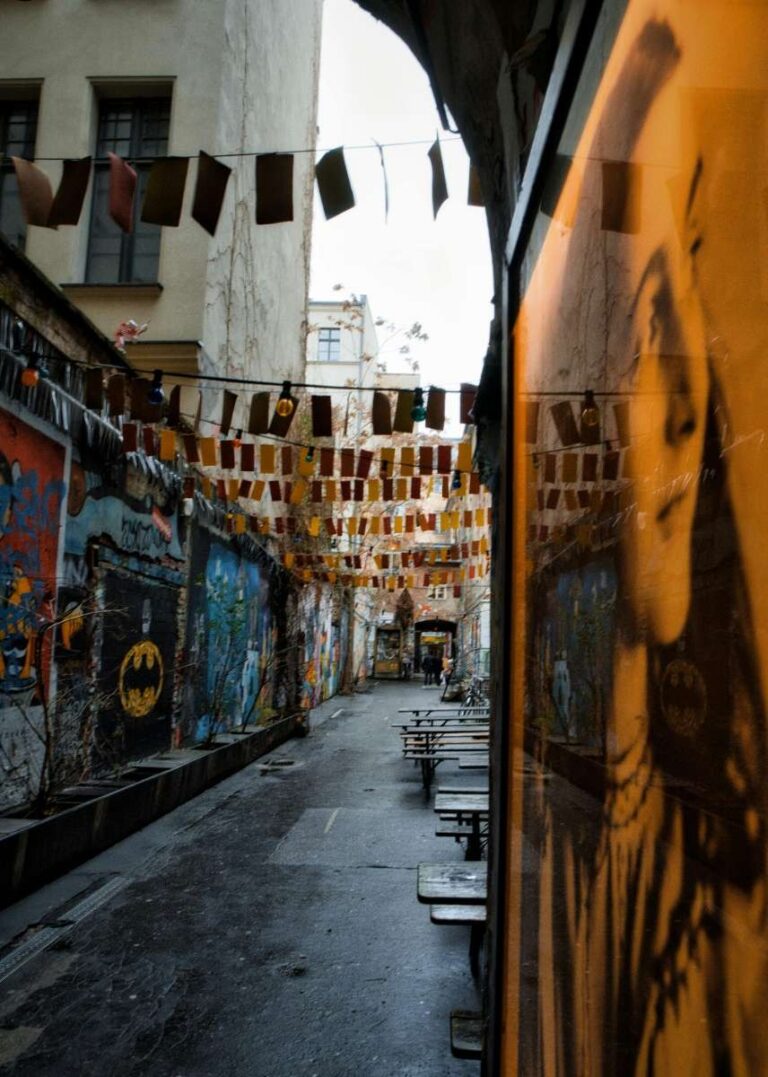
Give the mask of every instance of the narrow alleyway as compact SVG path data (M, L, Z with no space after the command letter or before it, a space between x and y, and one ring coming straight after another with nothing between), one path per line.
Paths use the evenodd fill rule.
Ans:
M424 799L417 770L401 759L397 732L390 727L399 707L423 702L428 691L417 684L379 684L371 694L335 698L316 711L310 738L291 742L82 867L0 915L0 944L4 945L34 924L82 917L74 928L0 983L0 1072L30 1077L442 1077L477 1073L477 1064L450 1057L449 1013L452 1008L479 1009L477 992L468 971L466 929L433 926L416 897L416 866L420 861L461 859L461 850L449 839L434 837L436 815ZM442 765L438 777L463 780L449 764ZM81 902L92 893L94 910Z

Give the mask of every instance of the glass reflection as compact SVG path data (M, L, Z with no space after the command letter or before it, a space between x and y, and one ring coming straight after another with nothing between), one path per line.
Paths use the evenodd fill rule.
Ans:
M520 1072L563 1074L750 1074L768 1072L768 928L765 904L765 689L768 678L768 582L763 553L768 484L764 444L766 361L766 117L768 14L763 4L678 0L659 5L608 3L591 61L602 53L602 74L593 90L586 76L574 105L587 119L566 132L558 160L570 162L562 187L541 216L528 260L515 342L525 378L528 424L527 537L528 598L525 722L542 765L525 795L523 826L539 868L519 881L524 893L521 967L536 966L537 977L520 976Z

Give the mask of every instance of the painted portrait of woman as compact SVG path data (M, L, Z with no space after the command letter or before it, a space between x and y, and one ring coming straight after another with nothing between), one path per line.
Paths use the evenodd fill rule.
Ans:
M581 397L587 388L600 398L605 452L621 452L619 477L574 524L563 514L540 527L542 497L529 506L535 533L558 536L528 553L532 586L611 551L616 579L608 704L603 735L605 792L585 837L572 810L557 805L557 784L543 786L528 811L540 835L541 885L536 901L538 1009L525 1057L538 1071L555 1074L750 1074L768 1071L768 913L766 909L765 768L768 573L763 552L768 499L765 439L768 317L766 268L768 101L768 20L761 4L671 1L660 14L647 0L608 5L601 74L585 121L569 148L569 173L528 268L516 341L530 399ZM539 454L553 454L563 429L562 414L540 434ZM584 445L570 444L569 455L584 456Z

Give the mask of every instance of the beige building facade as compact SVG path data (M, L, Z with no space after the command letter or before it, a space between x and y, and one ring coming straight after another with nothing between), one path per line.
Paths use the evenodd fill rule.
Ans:
M79 226L51 230L33 227L9 239L23 242L25 253L110 337L124 319L149 324L144 336L129 346L129 359L138 367L267 379L300 378L304 367L304 338L310 249L314 153L297 153L293 163L293 222L257 226L255 211L255 152L312 150L315 140L322 0L159 0L150 4L139 0L36 0L26 3L4 1L0 7L0 131L5 143L0 150L35 158L56 186L63 158L94 157L95 167ZM132 236L121 235L106 213L105 153L109 148L131 162L139 173L139 195L153 157L190 156L181 226L161 228L137 222ZM232 170L215 236L211 236L190 217L199 150L216 156ZM6 168L0 187L0 228L14 233L13 178Z

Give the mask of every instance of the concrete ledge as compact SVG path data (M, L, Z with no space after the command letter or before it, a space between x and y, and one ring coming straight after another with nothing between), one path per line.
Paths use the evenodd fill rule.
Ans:
M156 760L146 760L137 765L140 775L153 770L132 783L38 821L23 820L23 828L7 833L0 832L0 908L7 906L52 879L109 847L230 775L303 730L303 715L295 715L272 723L253 732L232 737L210 749L178 754L188 757L169 767L172 752Z

